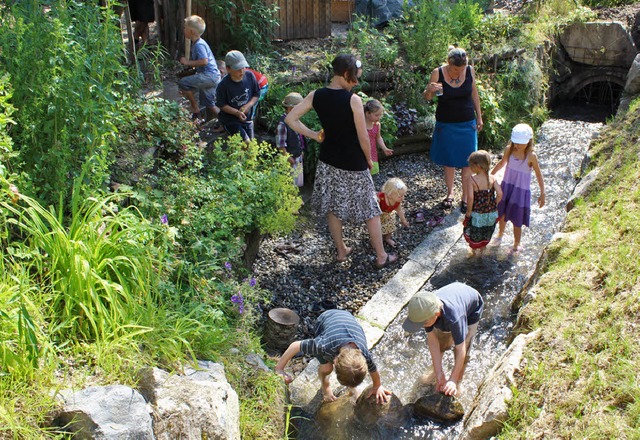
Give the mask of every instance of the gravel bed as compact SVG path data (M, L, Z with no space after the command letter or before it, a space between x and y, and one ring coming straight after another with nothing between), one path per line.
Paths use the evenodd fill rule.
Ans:
M382 162L380 174L373 177L375 185L378 190L388 177L398 177L404 180L409 189L404 202L405 212L410 225L407 229L399 225L393 237L397 244L397 248L386 250L398 254L398 261L379 270L375 269L375 254L369 243L369 237L364 224L345 224L344 235L346 244L353 248L353 252L345 263L335 262L335 248L328 231L326 220L313 215L308 202L302 210L296 230L285 237L267 237L262 243L253 270L259 285L272 293L271 303L264 307L265 313L272 308L283 307L293 310L300 316L297 338L307 338L312 336L316 318L326 309L337 308L347 310L355 314L395 273L406 261L412 250L423 241L433 228L428 224L430 219L444 216L448 213L439 206L446 193L442 168L432 163L425 152L392 157ZM459 171L456 177L456 200L460 200ZM423 211L425 222L416 223L416 214ZM308 199L310 190L304 192L303 199ZM453 209L459 209L459 205L454 205Z

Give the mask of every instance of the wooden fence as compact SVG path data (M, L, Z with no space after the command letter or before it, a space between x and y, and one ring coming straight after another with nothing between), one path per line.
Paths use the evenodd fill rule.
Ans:
M273 31L273 38L282 40L306 38L319 38L331 36L332 6L332 0L265 0L278 6L277 20L279 24ZM178 58L184 51L184 39L182 29L186 8L186 0L172 0L159 2L155 0L156 14L159 36L160 40L168 51L171 57ZM207 5L210 0L192 0L191 13L201 16L208 25L203 37L214 50L221 45L233 46L233 29L229 29L213 12ZM243 0L234 0L240 2Z
M331 0L273 0L279 6L279 15L278 20L280 24L275 30L275 37L279 39L319 38L326 37L331 35Z

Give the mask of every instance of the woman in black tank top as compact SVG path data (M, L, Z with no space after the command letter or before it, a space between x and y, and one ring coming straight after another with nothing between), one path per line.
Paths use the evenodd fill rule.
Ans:
M376 266L380 268L395 261L397 256L387 253L383 245L380 220L381 211L378 205L375 189L369 170L372 165L369 141L365 123L364 111L361 98L350 91L358 82L358 78L362 72L362 63L350 54L337 55L332 63L334 75L329 85L310 93L302 102L292 109L285 119L285 123L295 131L321 143L312 199L312 204L319 215L326 215L330 232L337 250L336 261L341 262L345 261L353 250L345 244L342 232L343 221L365 222L369 231L371 243L376 253ZM301 117L312 109L316 110L323 128L319 133L311 130L300 121Z
M443 208L448 209L452 207L453 201L453 190L456 168L461 168L462 180L462 190L461 211L466 213L467 205L466 182L470 175L467 159L471 153L477 150L477 134L482 128L483 124L479 98L473 68L467 64L466 52L460 48L450 48L447 59L447 64L433 70L429 82L422 95L429 101L437 95L436 124L430 149L430 157L432 161L444 167L445 182L447 187L447 194L442 203Z

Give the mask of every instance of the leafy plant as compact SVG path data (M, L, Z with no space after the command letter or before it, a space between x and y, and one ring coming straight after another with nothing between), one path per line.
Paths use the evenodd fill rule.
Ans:
M392 106L393 115L397 125L397 136L409 136L415 134L415 130L418 119L418 114L416 110L408 107L405 102L400 102Z
M182 255L206 274L224 261L235 261L244 249L243 236L256 229L264 233L274 233L290 231L296 223L294 213L301 205L297 190L292 184L289 165L285 157L267 144L254 141L247 144L237 136L233 136L226 141L218 141L208 150L203 162L192 160L185 162L181 168L165 161L156 175L149 176L139 185L135 196L139 205L150 217L159 218L166 214L167 223L176 229L176 235Z
M71 188L75 179L81 176L81 188L86 196L107 185L111 161L110 148L119 119L119 101L127 91L128 71L122 63L122 45L119 22L109 8L100 9L97 4L54 1L46 11L36 0L13 2L0 10L0 63L11 76L13 91L12 104L19 110L14 117L16 124L12 133L14 149L20 156L15 162L17 172L23 172L26 179L20 186L28 194L36 194L45 205L57 204L60 198L70 200Z
M481 22L482 12L477 2L466 0L458 2L420 0L405 9L405 18L410 25L398 22L391 27L393 33L400 41L408 62L412 64L433 68L445 61L449 45L456 44L461 47L468 47L470 33Z
M257 52L265 51L270 46L264 41L270 41L273 35L273 29L279 24L276 18L277 8L277 3L265 2L261 0L244 0L240 1L230 0L209 0L206 4L207 9L215 16L220 18L223 27L227 29L233 29L232 39L223 43L223 53L228 50L242 48Z
M392 67L398 58L398 44L394 40L393 36L377 29L369 24L365 18L360 17L353 21L347 37L347 44L355 48L357 53L361 54L369 67L378 68L387 68Z

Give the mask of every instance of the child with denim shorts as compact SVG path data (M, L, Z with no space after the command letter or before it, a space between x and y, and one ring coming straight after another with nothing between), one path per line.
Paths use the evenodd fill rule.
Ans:
M182 78L178 82L178 87L182 95L186 97L190 102L192 114L192 119L196 120L201 119L200 111L200 107L195 97L195 92L199 91L201 103L207 108L207 121L217 116L216 101L216 88L221 78L214 55L209 46L201 37L206 28L206 24L202 18L196 15L193 15L185 19L184 30L185 38L189 39L192 43L190 61L183 57L180 58L180 63L187 66L196 68L196 74Z

